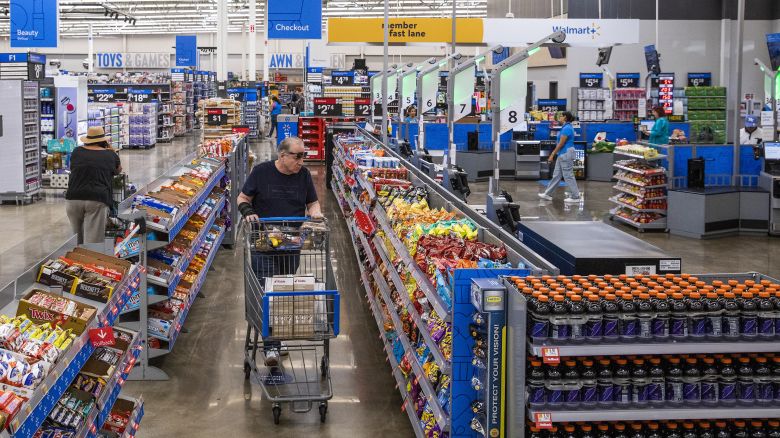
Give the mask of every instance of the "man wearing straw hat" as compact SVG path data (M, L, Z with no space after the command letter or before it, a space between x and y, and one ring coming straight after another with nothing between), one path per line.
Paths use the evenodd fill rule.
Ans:
M106 224L108 213L113 201L112 196L112 187L113 177L121 172L121 165L119 156L110 146L110 139L105 134L103 127L88 127L87 135L80 138L84 145L77 148L71 153L70 166L71 170L68 187L65 197L67 201L66 210L73 232L78 235L78 243L100 243L104 241Z

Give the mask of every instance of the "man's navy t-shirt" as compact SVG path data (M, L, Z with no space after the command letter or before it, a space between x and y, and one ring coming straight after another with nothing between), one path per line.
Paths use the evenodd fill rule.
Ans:
M297 174L285 175L277 169L274 161L267 161L254 167L243 187L242 192L247 195L253 197L252 205L254 210L259 217L301 217L306 215L306 205L318 200L312 178L308 169L303 166Z

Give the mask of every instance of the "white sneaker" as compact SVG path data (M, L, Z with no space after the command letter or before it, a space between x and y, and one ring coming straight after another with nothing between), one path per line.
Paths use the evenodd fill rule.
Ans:
M571 204L579 204L582 200L582 198L571 198L567 197L564 201L564 203Z
M540 193L538 194L539 198L544 199L542 200L552 201L553 199L552 197L547 195L543 193Z
M281 341L280 343L279 354L279 355L283 357L289 355L289 350L285 341Z
M279 365L279 353L276 349L272 349L265 352L265 360L264 362L267 367L275 367Z

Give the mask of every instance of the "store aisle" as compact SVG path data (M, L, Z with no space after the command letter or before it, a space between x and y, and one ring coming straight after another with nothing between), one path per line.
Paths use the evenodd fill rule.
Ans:
M332 228L331 241L333 266L341 296L341 335L331 343L331 370L334 388L334 399L330 402L327 423L321 424L316 409L308 414L294 414L285 406L280 425L274 426L269 402L262 400L262 389L245 382L243 374L243 346L245 333L242 248L219 251L214 264L214 271L208 275L203 290L206 297L196 300L185 324L188 332L180 337L172 353L156 363L172 377L168 382L128 382L126 388L130 394L143 394L146 404L146 415L138 437L176 436L199 437L229 436L242 437L265 435L279 437L309 436L328 437L405 437L413 435L407 417L400 411L401 401L380 343L375 321L369 312L347 230L332 194L324 189L325 169L320 164L310 166L324 211ZM270 158L273 153L269 143L263 143L256 148L259 161Z
M31 204L19 206L10 204L0 206L0 227L3 231L0 241L0 285L4 285L14 279L26 268L49 254L64 243L72 234L65 211L64 190L47 190L44 198ZM123 170L137 186L145 185L174 164L196 149L200 142L199 133L174 139L171 143L160 143L155 148L147 150L124 150L120 152Z

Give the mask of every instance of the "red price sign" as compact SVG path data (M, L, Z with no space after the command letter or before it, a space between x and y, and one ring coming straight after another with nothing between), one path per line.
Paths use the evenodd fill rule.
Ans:
M336 98L315 98L313 101L314 106L314 110L315 116L326 117L338 117L342 116L342 105L338 103Z
M115 337L114 332L112 327L101 327L103 328L91 329L89 331L89 337L92 344L95 348L115 345Z
M371 117L371 98L355 98L354 101L355 112L355 116L360 117Z
M538 412L534 414L534 422L537 428L542 429L552 429L553 425L552 424L552 413L546 412Z
M555 347L543 347L542 350L542 356L544 364L560 364L560 355L559 348Z

